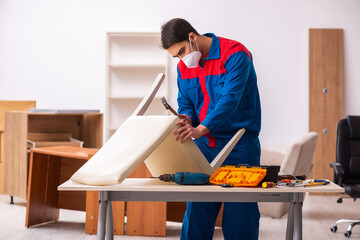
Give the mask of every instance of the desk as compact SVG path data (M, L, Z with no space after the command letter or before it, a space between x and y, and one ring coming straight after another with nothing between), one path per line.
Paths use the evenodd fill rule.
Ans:
M305 192L329 192L336 193L345 192L342 188L332 182L328 185L312 187L293 187L271 188L225 188L214 185L197 185L199 186L179 185L172 183L162 182L157 179L139 179L133 178L131 179L126 179L121 184L105 186L93 186L76 183L69 180L58 187L58 191L99 191L100 206L99 207L98 228L97 235L99 240L105 239L105 232L110 233L106 235L106 240L113 240L112 201L160 201L181 202L186 201L209 202L286 202L290 202L286 235L287 240L293 239L302 240L302 203Z

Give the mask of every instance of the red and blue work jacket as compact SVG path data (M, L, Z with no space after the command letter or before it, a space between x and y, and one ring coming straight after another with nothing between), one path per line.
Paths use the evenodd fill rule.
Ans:
M239 142L246 142L246 137L258 137L261 125L261 111L259 94L258 90L256 73L253 64L252 56L245 46L236 41L224 38L218 37L211 33L203 35L213 38L208 55L202 63L196 68L187 68L185 64L180 60L177 67L178 73L178 77L177 82L179 91L177 100L179 108L177 112L190 116L192 120L193 128L201 124L208 128L211 132L198 139L211 147L223 147L236 132L241 128L245 128L246 132Z

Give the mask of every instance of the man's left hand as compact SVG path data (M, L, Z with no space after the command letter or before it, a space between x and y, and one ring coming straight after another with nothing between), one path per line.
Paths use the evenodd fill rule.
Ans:
M199 125L195 128L190 125L189 122L184 119L177 122L176 121L176 125L180 125L180 128L175 131L174 134L174 135L178 135L176 139L177 141L181 140L181 143L183 143L188 139L191 137L195 138L199 138L205 134L209 132L210 132L209 129L202 125Z

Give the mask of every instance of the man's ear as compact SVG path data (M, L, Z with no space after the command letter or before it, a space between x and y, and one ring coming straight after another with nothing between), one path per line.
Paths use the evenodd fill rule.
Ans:
M198 37L195 33L191 32L187 35L189 35L191 41L193 42L197 42L198 41Z

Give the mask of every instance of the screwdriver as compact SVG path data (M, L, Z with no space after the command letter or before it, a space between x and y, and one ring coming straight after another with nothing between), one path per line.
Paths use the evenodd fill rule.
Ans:
M209 183L209 180L210 176L206 174L202 173L182 172L177 172L179 173L171 174L165 174L161 175L158 177L152 177L154 178L158 178L163 181L168 182L174 182L181 185L201 185Z

